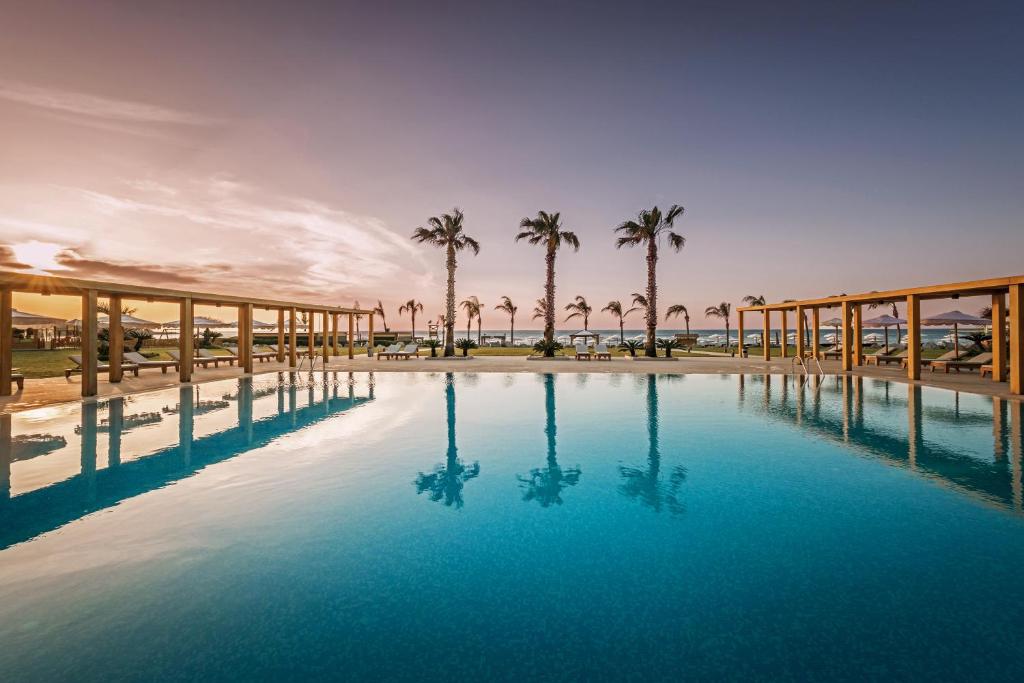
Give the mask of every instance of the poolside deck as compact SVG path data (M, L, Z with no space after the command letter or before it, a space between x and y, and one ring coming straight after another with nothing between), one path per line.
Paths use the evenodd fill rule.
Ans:
M384 360L358 355L351 360L344 356L334 356L328 361L327 370L385 372L584 373L765 374L799 374L801 370L788 359L774 359L715 357L685 357L673 362L639 362L624 358L615 358L610 361L575 361L570 359L551 361L530 361L522 356L487 356L461 360L432 359ZM983 379L971 372L945 374L925 371L919 381L910 381L905 371L895 366L861 366L853 368L848 374L980 394L1015 400L1021 397L1011 394L1007 383ZM81 376L25 380L25 389L9 397L0 397L0 413L14 412L56 403L81 400ZM104 375L100 375L97 398L102 398L178 386L176 374L144 370L138 378L128 375L119 383L109 383ZM193 384L239 377L243 374L237 366L194 370L192 377ZM254 374L289 372L288 364L272 361L254 365ZM840 361L827 361L822 364L826 374L843 374Z

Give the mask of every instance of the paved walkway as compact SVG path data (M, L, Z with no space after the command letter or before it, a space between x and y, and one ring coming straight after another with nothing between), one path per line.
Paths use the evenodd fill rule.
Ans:
M381 360L363 355L350 360L342 356L330 358L327 370L366 372L471 372L634 373L643 374L655 372L687 374L793 374L801 372L789 359L774 359L770 361L724 357L687 357L672 361L637 361L618 357L610 361L577 361L570 359L547 361L528 360L522 356L498 356L472 357L468 360L438 359ZM81 376L74 376L68 380L62 377L26 380L25 389L11 397L0 398L0 413L13 412L55 403L80 400ZM919 384L1006 398L1021 398L1009 395L1007 384L979 378L977 373L933 373L924 368ZM99 384L99 398L178 386L177 375L172 371L164 374L157 370L143 370L137 378L129 374L119 384L110 384L101 374ZM907 383L906 373L897 366L881 367L870 366L855 369L852 374ZM219 368L197 368L193 375L193 384L238 377L242 372L236 367L223 366ZM254 364L254 374L288 371L287 364L272 361ZM841 374L838 361L823 362L825 374Z

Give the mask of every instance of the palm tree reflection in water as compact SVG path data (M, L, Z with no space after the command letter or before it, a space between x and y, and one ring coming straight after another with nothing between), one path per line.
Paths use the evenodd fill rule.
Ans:
M560 506L563 502L561 495L562 490L578 483L581 473L579 466L562 470L557 461L556 446L556 435L554 374L545 374L543 380L545 391L545 408L546 416L545 433L547 441L547 466L543 468L533 468L528 476L518 476L523 492L523 501L537 500L543 508L555 504Z
M475 462L467 468L458 457L455 434L455 393L453 373L445 373L445 391L447 415L447 450L445 463L439 463L431 473L420 472L415 481L417 495L426 492L430 500L443 502L447 506L462 507L464 503L462 491L465 482L478 476L480 471L479 463Z
M679 491L687 476L685 466L674 467L666 484L661 479L661 457L659 447L659 418L656 376L652 374L646 376L649 449L647 467L643 469L638 467L620 466L619 471L624 481L620 488L623 494L637 500L659 513L664 505L673 514L682 514L685 510L685 505L679 498Z

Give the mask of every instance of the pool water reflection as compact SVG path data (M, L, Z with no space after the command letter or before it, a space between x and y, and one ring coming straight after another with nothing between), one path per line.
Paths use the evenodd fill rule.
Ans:
M860 378L809 379L777 376L282 373L1 416L0 433L0 669L14 680L277 679L281 678L428 679L930 678L983 680L1014 677L1024 646L1024 592L1018 574L1024 559L1021 403Z

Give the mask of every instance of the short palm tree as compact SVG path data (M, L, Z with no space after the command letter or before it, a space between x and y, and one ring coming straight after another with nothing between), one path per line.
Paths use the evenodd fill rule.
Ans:
M534 245L543 245L545 249L546 276L545 280L544 335L546 341L550 342L554 340L555 324L555 258L558 250L564 243L579 251L580 241L574 232L563 230L560 220L560 213L550 214L541 210L535 218L524 217L520 223L520 231L515 238L517 242L524 239Z
M669 307L666 313L665 320L668 321L671 317L681 315L683 316L685 324L686 334L690 335L690 317L687 308L681 304L676 304Z
M584 322L584 330L588 330L589 320L589 316L593 311L593 309L582 295L577 295L574 301L565 306L565 311L572 311L565 319L566 322L572 319L581 317Z
M673 349L681 349L681 344L673 338L657 339L657 346L665 351L666 358L671 358L671 353Z
M762 295L747 295L742 298L743 303L749 306L764 306L766 303L766 298ZM768 340L762 340L762 344L767 344ZM742 345L743 340L740 340L740 344ZM766 315L763 312L762 315Z
M639 341L632 339L628 340L622 340L620 347L623 350L627 351L631 357L636 357L636 352L644 348L644 347Z
M456 207L451 213L429 218L427 222L428 227L417 227L411 239L446 250L447 283L445 317L445 343L444 356L454 356L455 287L455 274L457 266L456 253L468 249L475 254L479 254L480 244L464 232L464 214Z
M726 333L726 349L730 349L730 326L731 304L722 301L719 305L707 307L704 314L709 317L715 317L723 320L725 325Z
M471 326L474 319L480 315L482 305L476 296L472 296L460 302L460 306L463 308L467 315L467 338L469 338L471 334Z
M616 242L617 248L645 245L647 250L646 259L647 263L646 318L646 333L645 356L656 357L657 353L655 343L658 320L657 313L657 280L656 271L660 241L663 236L667 238L668 245L677 252L685 245L685 238L672 230L675 220L683 214L685 208L673 204L664 215L657 206L639 213L636 220L625 221L616 228L615 232L620 234Z
M502 311L508 314L510 318L510 345L514 347L514 328L515 318L518 308L511 300L508 296L503 296L500 305L495 306L495 310Z
M413 299L411 299L398 307L399 316L406 312L409 312L411 316L411 335L413 340L415 341L415 322L417 312L422 312L424 308L423 304Z
M622 301L614 300L609 302L602 310L602 312L608 312L618 319L618 323L620 328L620 343L624 341L624 319L631 313L637 310L636 306L625 311L621 302Z

